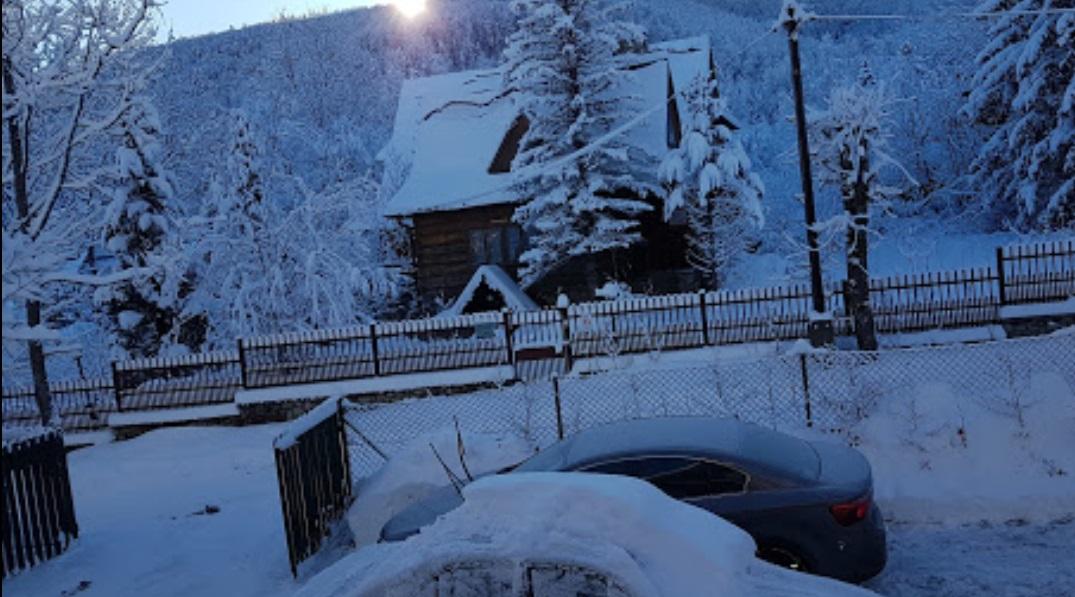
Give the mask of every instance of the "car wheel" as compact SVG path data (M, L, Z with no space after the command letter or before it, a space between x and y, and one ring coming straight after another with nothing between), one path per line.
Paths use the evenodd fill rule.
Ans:
M781 546L767 546L758 550L757 557L765 561L773 564L782 567L802 572L809 572L808 567L803 557L794 550Z

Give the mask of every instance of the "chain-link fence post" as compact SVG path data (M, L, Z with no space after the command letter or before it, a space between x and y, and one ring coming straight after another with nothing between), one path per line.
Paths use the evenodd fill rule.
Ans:
M557 432L558 439L564 439L564 431L562 413L562 409L560 389L559 376L554 375L552 379L553 390Z
M807 427L813 427L813 421L811 400L810 391L809 375L806 354L800 354L800 369L803 386L803 390L805 413L806 423Z

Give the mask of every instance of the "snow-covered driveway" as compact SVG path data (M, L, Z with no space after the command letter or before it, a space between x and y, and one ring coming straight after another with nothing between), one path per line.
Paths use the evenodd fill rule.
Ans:
M81 535L68 554L3 582L3 595L35 597L214 596L287 596L301 586L289 577L271 446L272 439L282 428L278 425L240 428L213 427L158 430L131 441L93 447L70 453L70 466ZM1075 594L1075 524L1071 516L1049 523L1019 523L1000 520L960 526L890 523L891 561L885 573L868 586L883 594L901 597L994 595L1046 597ZM216 514L204 514L206 505L221 508Z
M1019 519L1000 522L981 521L963 525L948 525L888 522L890 562L883 574L868 583L867 587L890 597L974 597L985 596L1024 597L1067 597L1075 594L1075 517L1068 516L1051 522L1031 523Z

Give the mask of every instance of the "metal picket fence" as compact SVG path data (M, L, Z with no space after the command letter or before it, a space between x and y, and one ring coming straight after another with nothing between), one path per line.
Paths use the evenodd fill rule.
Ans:
M116 410L115 395L111 379L107 378L86 380L53 382L50 386L52 407L63 429L68 432L77 432L98 430L107 427L107 416ZM3 388L2 415L4 425L25 426L33 426L42 424L33 387Z

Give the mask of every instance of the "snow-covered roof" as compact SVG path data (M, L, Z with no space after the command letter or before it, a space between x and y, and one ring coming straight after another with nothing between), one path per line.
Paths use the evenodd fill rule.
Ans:
M475 292L484 284L491 290L498 293L503 299L505 307L514 312L539 310L539 307L503 269L496 265L482 265L476 271L451 307L440 314L441 317L447 317L463 315L468 304L473 300Z
M504 138L519 114L511 95L502 89L503 73L497 69L453 73L404 81L392 137L378 157L397 172L407 172L402 184L386 207L387 216L403 217L416 214L509 203L517 200L510 190L511 174L490 172L490 166ZM627 118L666 100L669 74L677 91L685 88L695 76L707 74L710 62L709 38L703 36L651 45L649 52L624 58L624 69L631 72L624 79L622 95L638 105L624 112ZM667 149L667 112L657 111L627 134L629 146L653 160L653 171ZM680 115L685 114L686 106L677 98Z

